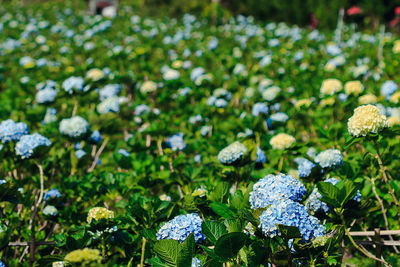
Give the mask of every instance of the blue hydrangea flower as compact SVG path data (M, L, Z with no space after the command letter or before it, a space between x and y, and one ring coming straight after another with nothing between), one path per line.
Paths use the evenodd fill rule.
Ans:
M97 144L100 142L101 142L102 138L101 133L97 130L95 131L93 131L90 137L90 140Z
M49 146L51 145L51 141L47 138L37 133L33 133L35 134L26 135L22 136L15 146L15 150L16 154L21 156L22 159L29 158L33 153L35 148L36 148L40 146Z
M266 161L266 157L263 151L257 146L257 157L256 162L259 163L265 163Z
M201 67L196 67L198 68L195 68L191 71L190 78L193 82L194 81L199 77L205 73L204 69Z
M49 88L45 88L45 89L38 91L36 95L36 102L40 104L53 102L58 93L59 92L55 89Z
M246 154L247 150L246 146L240 142L236 141L228 146L221 150L218 155L218 159L222 164L227 165L231 165L236 163L241 160L244 155Z
M90 88L86 87L84 87L84 79L81 77L77 77L73 76L67 79L62 83L62 87L67 93L72 94L73 94L74 90L76 90L80 92L85 91L86 91Z
M197 258L195 256L192 260L191 267L202 267L202 262Z
M102 101L108 98L116 96L120 93L121 86L118 84L108 84L98 91L100 100Z
M382 84L381 88L380 90L382 95L384 96L386 100L389 100L392 95L397 91L398 87L398 86L394 81L390 80Z
M149 113L151 109L150 108L150 107L144 104L139 104L139 105L135 107L134 115L139 116L145 113Z
M120 111L120 107L119 98L116 96L108 98L107 98L97 105L97 109L98 113L103 114L109 113L110 112L119 113Z
M252 108L252 115L255 116L259 116L261 114L267 114L269 110L268 106L264 103L260 102L259 103L255 103Z
M196 163L200 163L201 161L201 154L197 154L194 156L194 160Z
M218 97L215 101L214 105L219 108L222 108L227 106L228 104L228 103L225 99L219 98Z
M42 122L43 124L47 124L57 121L57 110L54 108L49 108L51 107L47 108L46 113Z
M289 118L287 114L282 112L278 112L273 114L267 119L267 125L269 129L273 129L276 124L282 124L286 122Z
M178 133L174 135L173 135L167 139L166 143L168 147L172 149L174 151L181 150L185 149L186 145L185 141L184 143L183 135L182 133Z
M283 174L274 175L270 174L263 178L253 185L253 190L250 194L249 202L252 209L264 208L271 204L275 201L281 201L289 199L295 201L300 201L306 193L306 189L299 179L293 178L292 176Z
M319 223L318 219L309 215L306 207L296 202L289 200L284 201L277 201L271 204L262 214L259 219L262 232L268 237L274 237L280 234L277 227L277 224L281 224L289 226L294 226L298 228L301 234L304 241L309 241L314 238L325 234L325 230L323 226Z
M305 204L308 210L313 214L318 213L316 212L321 212L326 214L330 212L331 210L330 206L324 202L321 201L322 195L318 192L318 188L315 186L312 192L308 198ZM334 185L338 183L340 181L336 178L330 178L324 181L324 182L330 183ZM359 190L358 189L356 196L352 199L355 201L360 202L361 200L361 194Z
M43 210L43 214L47 216L57 216L58 212L57 208L51 205L46 206Z
M79 159L80 159L87 154L86 153L84 150L80 149L76 151L75 152L75 156Z
M0 124L0 140L4 143L14 140L18 140L24 135L25 135L29 133L28 128L26 124L22 122L16 123L13 120L9 119L8 120L2 121Z
M51 189L47 191L44 196L44 200L47 201L50 199L56 198L60 198L61 196L61 194L59 190L57 189Z
M79 116L75 116L67 119L63 119L60 123L59 127L59 131L63 134L72 137L79 137L85 134L89 129L89 123L83 118Z
M4 263L1 261L0 262L0 267L6 267Z
M321 166L323 168L338 168L342 166L343 164L343 157L340 151L336 149L328 149L319 153L315 158L315 162Z
M126 157L129 157L130 155L130 153L124 149L122 149L122 148L118 150L118 153Z
M194 235L196 242L201 242L206 239L201 230L201 225L203 221L199 216L199 215L195 213L184 215L179 215L162 226L157 233L157 240L166 239L170 239L177 240L182 243L192 232Z
M3 179L1 180L0 181L0 185L7 183L7 181Z
M297 158L296 157L295 161L298 165L298 169L299 177L301 178L308 177L311 173L313 168L317 166L312 162L304 158L299 158L301 157Z

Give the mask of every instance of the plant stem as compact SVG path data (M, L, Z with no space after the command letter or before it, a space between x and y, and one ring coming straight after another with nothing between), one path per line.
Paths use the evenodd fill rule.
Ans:
M146 238L143 237L141 253L140 267L143 267L144 265L145 250L146 242L147 242Z

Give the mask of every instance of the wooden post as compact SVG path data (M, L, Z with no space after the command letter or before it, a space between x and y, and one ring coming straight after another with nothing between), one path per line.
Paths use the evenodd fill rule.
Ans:
M375 236L374 234L375 248L375 256L379 259L381 258L382 254L382 247L380 234L380 230L379 228L375 228L374 230ZM382 266L381 262L377 261L376 262L376 267L380 267Z

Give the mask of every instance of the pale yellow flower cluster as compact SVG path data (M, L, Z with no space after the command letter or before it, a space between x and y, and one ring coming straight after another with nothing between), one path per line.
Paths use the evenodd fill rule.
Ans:
M270 143L273 149L282 150L284 150L288 148L295 142L295 138L293 136L283 133L281 133L271 138Z
M350 81L346 82L344 87L345 89L345 93L348 95L352 95L350 94L356 95L356 96L360 94L364 91L364 87L362 83L361 82L356 80L357 81Z
M89 70L86 75L86 78L91 80L93 81L97 81L103 78L104 78L104 73L101 69L95 68L90 70Z
M377 97L375 95L371 94L365 94L367 95L360 96L358 100L361 105L372 104L378 103L377 102Z
M338 92L342 90L343 86L341 81L337 79L331 78L329 79L324 80L321 86L320 91L322 95L333 95Z
M140 89L141 93L143 93L144 94L153 92L157 90L157 84L155 82L151 81L145 81L142 85Z
M394 43L392 50L394 54L400 53L400 40L396 40Z
M107 209L108 208L100 207L95 207L91 209L90 208L87 218L87 222L90 223L91 223L92 219L94 219L97 221L101 219L109 219L114 218L114 212Z
M360 136L365 136L370 133L376 133L384 128L389 126L386 116L382 115L377 107L372 105L365 105L359 107L354 110L354 114L348 121L348 130L350 134L357 137Z

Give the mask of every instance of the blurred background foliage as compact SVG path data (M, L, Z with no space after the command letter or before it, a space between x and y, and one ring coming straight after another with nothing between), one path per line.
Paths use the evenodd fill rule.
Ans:
M269 21L284 22L301 26L308 26L313 24L313 15L318 22L317 27L321 29L333 29L336 27L338 14L341 7L346 10L354 6L360 7L362 12L358 15L345 17L346 22L351 22L356 21L360 27L376 29L380 23L384 23L388 25L395 17L395 8L400 5L400 1L396 0L361 0L357 1L341 0L236 0L119 0L124 4L130 5L138 11L136 13L151 16L167 16L178 17L185 13L189 13L210 18L217 23L223 22L233 15L234 16L240 14L254 16L255 19L262 21ZM38 2L55 2L55 0L0 0L0 3L12 3L19 2L23 4L28 4ZM57 0L66 4L74 2L81 2L83 6L87 0Z

